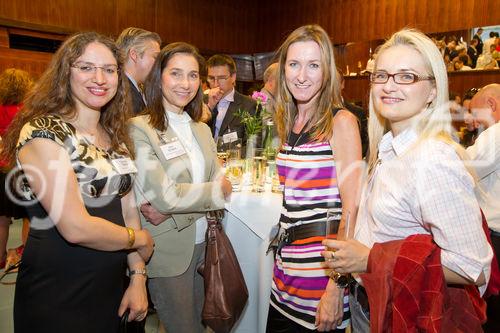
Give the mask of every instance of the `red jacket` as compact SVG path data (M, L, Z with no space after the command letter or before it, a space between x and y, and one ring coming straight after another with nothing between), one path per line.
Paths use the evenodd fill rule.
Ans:
M481 325L486 319L486 305L475 286L448 286L445 281L440 260L440 249L433 241L431 235L412 235L404 240L392 241L384 243L376 243L371 250L368 262L367 273L360 275L368 295L370 310L371 332L478 332L482 332Z
M12 121L17 112L22 108L22 105L0 105L0 136L2 137L4 136L6 132L8 127ZM8 163L5 161L0 160L0 167L5 167Z

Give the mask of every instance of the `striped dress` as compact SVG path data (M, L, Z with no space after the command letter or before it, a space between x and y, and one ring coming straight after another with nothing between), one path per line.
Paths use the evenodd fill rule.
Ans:
M280 218L280 227L285 229L303 224L326 221L327 209L337 211L340 217L342 210L339 191L337 186L335 161L329 142L309 142L309 135L305 133L301 135L290 133L289 142L285 143L276 160L281 184L284 185L284 195L282 211ZM281 253L277 253L274 268L270 304L278 311L291 320L311 330L315 330L315 319L317 306L329 280L328 275L329 271L323 268L321 264L324 260L320 253L325 248L321 243L325 236L318 236L295 241L291 244L282 248ZM347 289L344 298L344 312L343 323L337 328L346 328L350 316Z

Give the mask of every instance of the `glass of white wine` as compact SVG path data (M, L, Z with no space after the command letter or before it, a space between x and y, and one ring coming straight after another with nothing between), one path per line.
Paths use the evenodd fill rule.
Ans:
M255 192L263 192L265 184L266 176L266 164L267 160L265 156L263 148L255 148L255 154L253 158L252 169L253 187Z
M244 162L241 159L241 148L237 148L235 149L230 149L226 152L228 153L226 169L226 175L228 178L232 185L233 192L237 192L241 191L241 185L243 174L243 166Z
M228 156L228 146L224 141L222 136L221 136L216 139L217 150L217 156L223 167L226 167L226 164Z

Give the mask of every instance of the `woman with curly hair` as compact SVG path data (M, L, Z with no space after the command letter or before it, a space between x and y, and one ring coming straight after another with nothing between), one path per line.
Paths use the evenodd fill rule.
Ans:
M6 135L3 155L10 161L16 161L21 170L20 195L32 201L26 208L32 224L17 279L14 306L14 323L16 332L117 332L121 315L129 308L131 320L144 320L147 310L145 262L152 254L153 242L149 233L141 229L132 189L132 174L135 169L130 158L132 154L124 145L129 141L125 124L128 116L129 104L126 94L126 78L120 70L122 63L120 52L112 40L96 33L79 33L66 40L54 56L51 64L29 95L22 110L17 114ZM128 262L131 280L125 292L124 279Z

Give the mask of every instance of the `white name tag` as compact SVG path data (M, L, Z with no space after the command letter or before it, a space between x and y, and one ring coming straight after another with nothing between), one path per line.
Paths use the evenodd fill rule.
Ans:
M230 143L235 141L238 140L238 135L236 131L229 133L223 135L223 139L222 137L224 143Z
M176 140L174 140L161 146L160 147L163 153L165 158L168 160L184 155L186 152L180 141Z
M135 173L138 171L135 165L131 159L127 157L128 158L120 158L112 159L111 162L116 171L121 175Z

